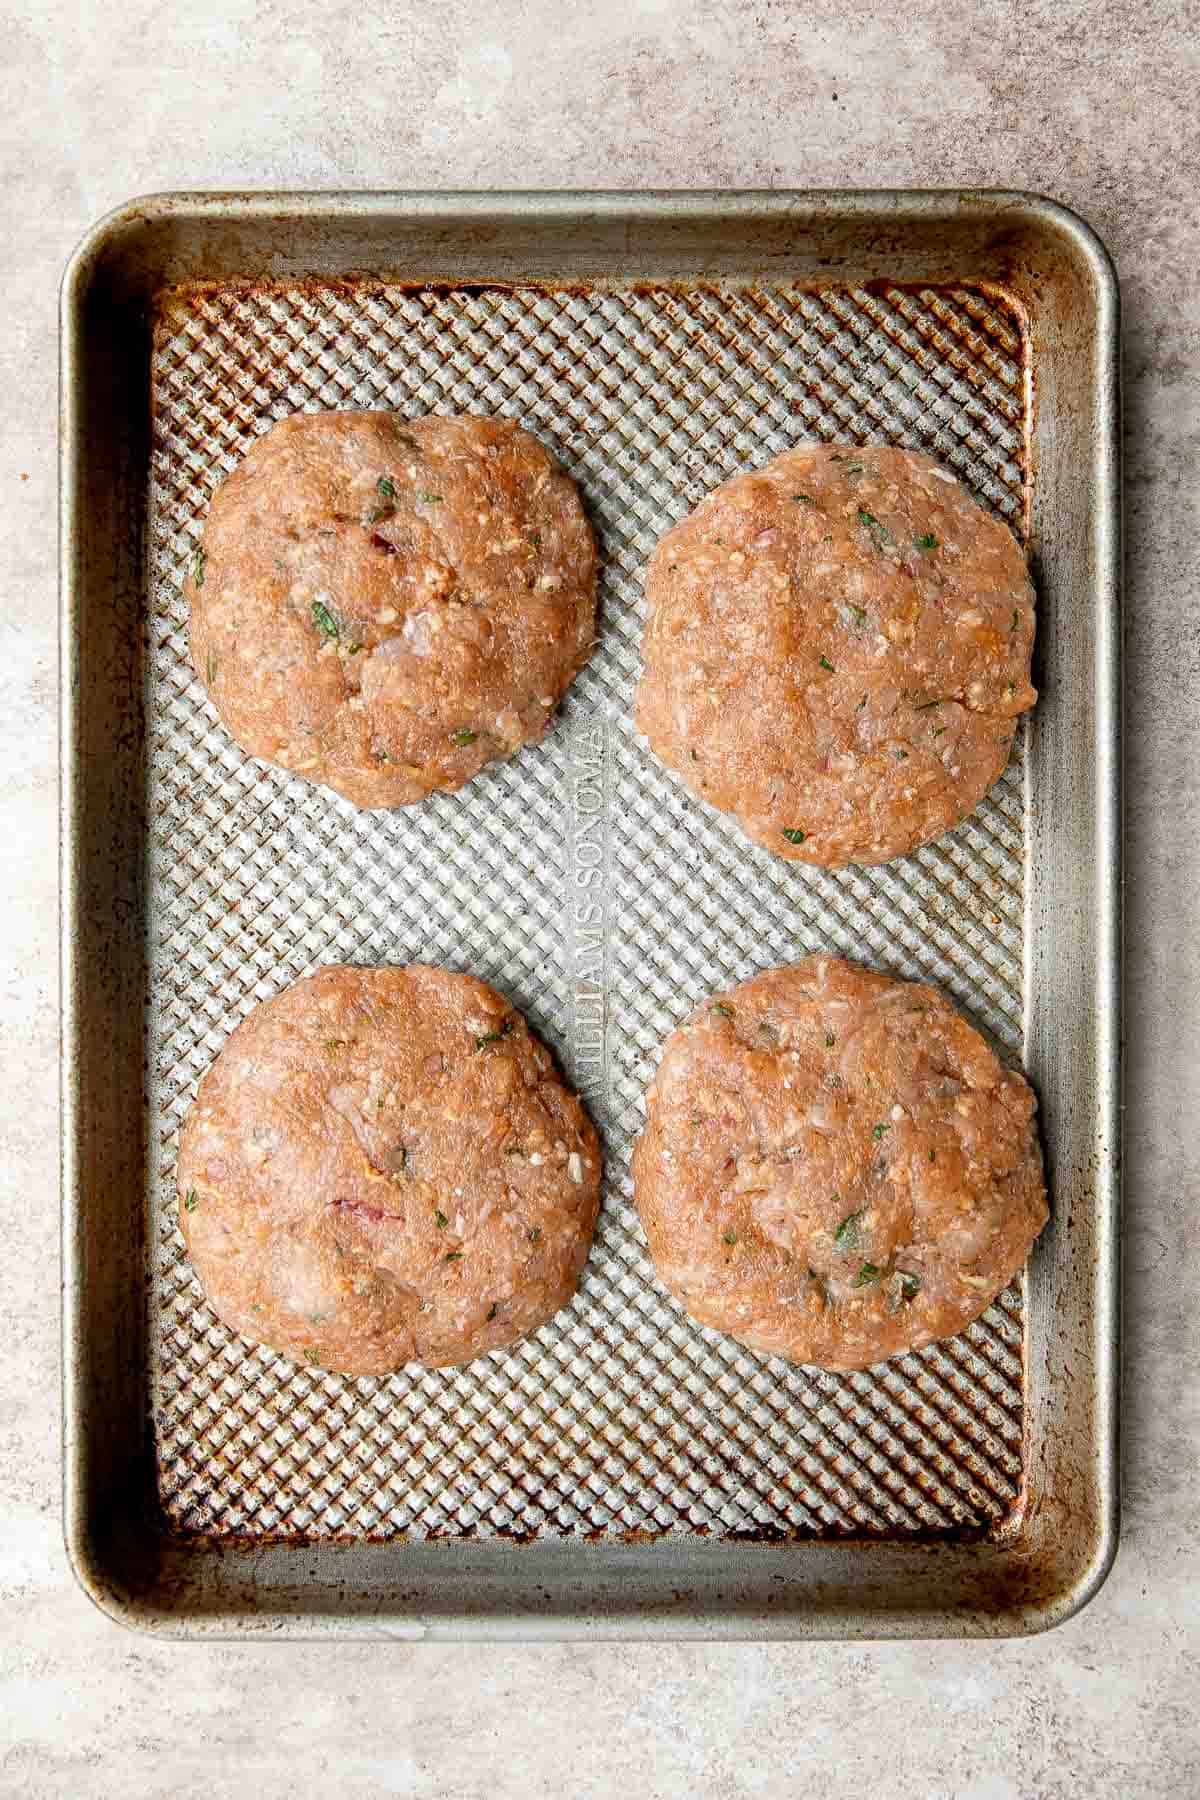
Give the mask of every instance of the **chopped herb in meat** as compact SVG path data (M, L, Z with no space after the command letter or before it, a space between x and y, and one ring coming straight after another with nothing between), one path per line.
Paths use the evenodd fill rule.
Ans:
M890 530L874 515L860 506L858 510L858 518L871 535L877 549L882 549L894 544L895 540Z
M797 493L792 496L793 502L813 507L817 504L814 498L807 494L801 493Z
M872 1284L880 1279L882 1272L881 1268L869 1262L863 1262L853 1280L852 1285L857 1288Z
M825 1047L830 1048L836 1044L836 1036L832 1033L827 1033L825 1036Z
M902 1296L905 1301L911 1301L920 1290L922 1284L920 1278L910 1273L901 1273L900 1280L900 1287Z
M311 1364L319 1366L321 1361L319 1352L310 1347L304 1350L305 1359Z
M480 1052L490 1045L500 1041L510 1033L513 1027L513 1020L510 1016L494 1031L475 1037L476 1052Z
M477 741L478 733L468 728L462 728L451 734L451 741L457 746L467 746Z
M389 500L394 500L397 495L397 490L391 478L387 476L383 476L378 479L377 488L380 495ZM412 439L406 440L400 440L411 443Z
M795 845L803 844L806 839L807 833L801 829L795 828L782 828L782 834L786 840Z
M443 1260L446 1262L451 1262L462 1259L463 1252L459 1251L451 1251L446 1253Z
M881 1122L874 1126L872 1134L873 1138L877 1141L881 1140L885 1134L891 1130L891 1125L887 1123Z
M443 499L442 495L425 490L417 490L417 497L422 503L429 504L436 504L441 503Z
M819 665L828 672L832 673L836 672L834 666L823 653L819 658Z
M846 1216L839 1225L834 1235L835 1246L842 1250L858 1249L860 1240L859 1224L866 1209L859 1209Z
M734 1246L737 1242L737 1234L733 1231L729 1231L723 1234L723 1242L729 1246Z
M184 1208L189 1213L195 1210L198 1203L199 1197L196 1190L193 1188L188 1190L184 1200Z
M862 607L848 603L848 610L853 616L857 625L860 627L865 624L867 617L867 610Z
M938 539L934 533L926 533L914 539L916 549L926 552L938 548Z
M944 726L940 726L933 728L931 734L935 739L945 733L948 728Z
M313 602L311 609L314 622L323 638L329 641L337 641L340 634L339 626L333 614L320 600Z
M440 1209L435 1209L434 1216L435 1225L437 1229L442 1230L446 1229L449 1223L448 1218Z
M723 1017L731 1019L735 1018L735 1009L722 1002L713 1002L709 1010Z
M527 1237L529 1242L535 1244L541 1239L542 1231L540 1227L533 1226L528 1230Z

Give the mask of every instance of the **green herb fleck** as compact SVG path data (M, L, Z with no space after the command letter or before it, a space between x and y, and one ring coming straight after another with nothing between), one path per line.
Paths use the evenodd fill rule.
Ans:
M192 561L192 578L197 590L204 586L204 571L207 558L206 553L201 547L195 551Z
M817 503L812 496L802 493L797 493L792 496L794 502L806 505L811 507L815 507Z
M261 1303L254 1303L251 1308L251 1312L254 1314L261 1314L263 1310L263 1307Z
M931 734L935 739L946 733L947 727L943 726L939 726L934 728L933 729Z
M930 1149L928 1153L928 1159L930 1163L936 1162L936 1150Z
M527 1237L529 1242L535 1244L540 1241L542 1234L541 1228L534 1226L528 1230Z
M786 840L795 845L801 845L806 839L807 833L801 829L795 828L782 828L782 834Z
M451 1251L446 1253L443 1260L446 1262L451 1262L462 1259L463 1252L459 1251Z
M462 728L451 734L451 741L457 746L465 746L477 741L478 733L468 728Z
M856 711L860 711L865 707L868 697L865 693L857 704Z
M825 1037L825 1047L830 1048L836 1044L836 1035L828 1032Z
M731 1019L735 1018L735 1009L720 1001L712 1003L710 1011L718 1014L723 1017Z
M435 1209L434 1216L436 1228L442 1230L446 1229L449 1221L446 1215L439 1209Z
M326 1052L330 1052L347 1047L348 1040L337 1038L325 1040L323 1046Z
M848 609L854 617L857 625L860 627L865 624L867 617L867 613L866 609L849 603Z
M311 610L313 619L322 637L330 641L337 641L339 637L339 626L334 616L320 600L313 602Z
M902 1297L905 1301L911 1301L921 1289L922 1284L920 1278L914 1275L901 1272L900 1285Z
M822 668L831 673L836 672L833 665L823 653L819 658L819 664Z
M492 1322L496 1317L498 1309L498 1302L493 1302L486 1316L486 1322Z
M366 521L367 525L375 525L394 516L395 508L392 503L387 502L375 507L368 513Z
M426 504L437 504L442 502L444 496L427 490L417 490L417 499Z
M737 1234L733 1231L729 1231L723 1234L723 1242L727 1245L732 1246L737 1243Z
M383 476L378 479L377 488L380 495L389 500L394 500L397 496L397 491L392 479L387 476Z
M503 1155L511 1157L525 1155L525 1147L517 1143L510 1143L504 1146Z
M864 1262L855 1276L851 1286L858 1287L869 1285L879 1280L882 1273L882 1269L869 1262Z
M542 536L541 531L530 531L528 540L532 548L539 549L542 543Z
M895 543L893 535L889 529L874 515L865 509L860 507L858 511L859 520L871 534L877 549L882 549Z
M915 538L914 543L917 549L925 552L938 548L938 540L935 534L927 533Z
M363 644L359 642L351 643L347 648L347 654L351 655L355 655L361 652L364 648Z
M908 752L902 748L898 748L893 752L895 760L900 761L907 760L908 756Z
M885 1134L891 1130L891 1125L887 1123L877 1123L873 1129L872 1135L875 1141L881 1140Z
M184 1206L186 1212L193 1212L198 1204L199 1197L197 1192L194 1188L188 1190L184 1200Z
M476 1052L480 1052L491 1044L498 1042L508 1035L512 1031L514 1021L511 1016L504 1020L497 1030L475 1037Z
M859 1209L846 1216L839 1225L834 1235L835 1246L842 1250L858 1249L860 1240L859 1223L863 1216L865 1209Z
M318 1350L307 1346L304 1351L305 1359L312 1365L320 1366L321 1359Z

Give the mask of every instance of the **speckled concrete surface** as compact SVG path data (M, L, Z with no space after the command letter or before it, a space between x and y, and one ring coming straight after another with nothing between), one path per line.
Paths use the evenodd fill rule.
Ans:
M444 0L363 8L330 0L297 26L280 0L216 0L202 8L44 0L1 7L5 72L0 162L3 411L0 415L0 645L4 924L0 945L4 1064L0 1404L0 1792L26 1795L405 1795L439 1797L852 1795L875 1771L889 1800L1184 1796L1200 1792L1198 1282L1200 1068L1197 808L1200 803L1200 311L1197 307L1200 7L1192 0L1106 5L1097 0L909 0L903 7L645 0L604 8L571 0ZM1128 1128L1125 1532L1116 1571L1093 1606L1053 1635L1021 1644L796 1648L172 1648L124 1634L95 1613L69 1576L59 1532L54 712L55 294L62 262L89 221L132 193L180 186L937 185L1034 187L1087 215L1117 255L1126 304L1128 502Z

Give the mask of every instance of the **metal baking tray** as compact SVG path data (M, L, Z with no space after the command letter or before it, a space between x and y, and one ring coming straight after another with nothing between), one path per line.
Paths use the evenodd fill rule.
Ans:
M1120 895L1118 330L1115 276L1093 233L1057 205L1017 193L174 195L133 203L96 226L70 263L62 294L62 513L65 1480L67 1545L82 1584L115 1617L166 1635L855 1637L1024 1633L1063 1619L1102 1582L1116 1547ZM293 1364L232 1337L209 1310L183 1255L172 1208L175 1136L200 1074L251 1006L323 961L397 962L419 957L477 971L522 1007L581 1089L606 1142L607 1183L596 1245L576 1301L525 1345L466 1367L355 1381ZM1035 676L1042 694L1001 784L959 831L890 868L824 872L776 861L687 794L652 758L631 725L646 559L659 534L726 476L811 436L923 446L943 458L1029 542L1040 600ZM646 1085L667 1031L709 989L823 946L941 985L1027 1069L1040 1095L1054 1215L1025 1275L961 1338L864 1374L832 1375L756 1356L688 1321L656 1285L632 1207L627 1164ZM215 485L271 422L295 409L362 406L508 413L546 440L578 481L600 536L604 568L599 645L546 744L419 808L370 814L244 758L220 728L187 664L180 581Z

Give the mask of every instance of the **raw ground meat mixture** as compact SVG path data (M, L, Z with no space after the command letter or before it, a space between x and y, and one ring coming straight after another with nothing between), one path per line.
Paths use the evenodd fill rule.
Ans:
M723 484L658 544L645 582L649 608L636 721L658 756L713 806L735 815L748 835L781 857L831 867L889 861L937 838L969 814L1006 767L1017 719L1037 698L1029 680L1035 600L1023 552L1007 526L976 503L952 474L926 455L890 448L804 445Z
M233 1034L204 1079L183 1130L178 1161L180 1222L192 1262L214 1311L240 1335L317 1366L360 1375L379 1375L407 1363L458 1364L512 1344L547 1321L572 1296L587 1256L599 1204L600 1160L596 1132L520 1014L494 990L472 977L416 964L401 968L328 967L259 1006Z
M544 736L562 696L591 651L595 618L595 543L574 485L539 441L504 418L432 417L411 420L388 412L327 412L289 416L260 438L213 498L202 541L187 579L193 664L228 730L245 750L365 807L395 807L465 785L486 764Z
M1048 1216L1032 1089L1021 1075L1006 1068L939 990L889 977L819 954L708 998L669 1039L647 1098L647 1122L632 1159L635 1197L654 1262L664 1284L694 1318L760 1351L830 1368L855 1370L950 1336L981 1314L1019 1271Z

